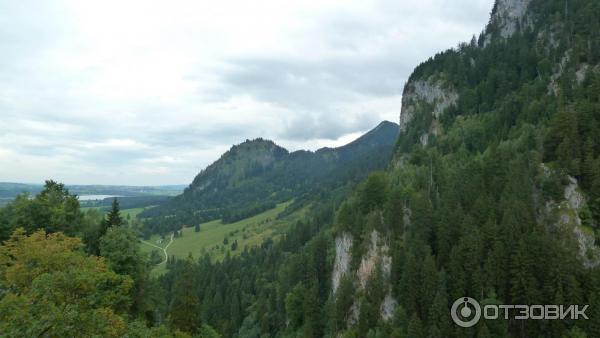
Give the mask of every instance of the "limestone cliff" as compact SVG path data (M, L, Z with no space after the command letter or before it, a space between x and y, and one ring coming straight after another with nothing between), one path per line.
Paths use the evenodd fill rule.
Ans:
M361 258L360 265L356 271L350 271L350 263L352 259L351 253L351 249L353 245L353 237L347 233L342 233L337 236L335 240L335 255L334 268L332 274L332 282L333 292L335 293L339 286L341 278L346 275L353 276L357 292L364 292L370 278L372 278L374 273L380 272L384 281L388 286L385 297L380 305L380 315L384 320L388 320L392 318L398 302L393 298L391 289L390 278L392 258L389 253L389 246L384 238L378 231L374 230L370 233L368 250ZM355 297L354 302L349 311L348 318L348 325L356 324L360 315L360 305L357 297Z
M490 27L497 31L502 38L507 38L513 35L521 28L530 24L527 19L526 13L531 0L498 0L492 12L492 15L486 36L486 43L492 38L492 34Z
M600 265L600 250L595 243L595 236L593 232L587 225L583 224L582 217L582 212L587 206L585 197L581 191L575 178L568 176L568 184L564 189L564 200L558 202L552 200L547 202L541 220L551 224L559 230L567 233L566 238L574 240L579 249L579 258L585 267L589 268L593 268Z
M446 85L443 80L433 76L426 79L420 79L408 82L405 86L402 101L402 106L400 116L400 132L406 131L407 125L414 119L416 114L425 113L431 113L435 118L439 118L444 111L458 100L458 94Z

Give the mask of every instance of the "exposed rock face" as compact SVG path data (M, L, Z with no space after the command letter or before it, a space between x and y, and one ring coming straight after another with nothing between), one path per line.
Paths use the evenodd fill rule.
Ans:
M392 258L389 254L389 247L384 241L379 232L373 230L370 235L370 243L368 252L363 257L357 273L358 279L359 289L363 290L367 287L367 282L374 272L378 271L377 268L379 266L384 279L388 285L388 291L380 306L380 314L383 320L388 320L392 318L398 302L393 297L391 291L391 285L389 284L391 269ZM350 321L357 321L359 317L359 306L356 301L351 310Z
M562 229L565 229L573 234L579 248L579 256L584 266L588 268L593 268L600 265L600 249L596 246L594 233L584 226L580 217L579 210L586 206L585 198L578 188L578 184L575 178L569 176L569 184L565 187L564 194L564 201L557 203L553 201L547 202L544 218L554 220L554 225Z
M565 188L564 195L566 201L571 212L566 214L571 222L574 222L573 232L579 245L580 257L584 265L588 268L592 268L600 264L600 251L595 244L595 237L593 233L586 232L579 215L579 209L585 206L585 198L581 192L579 191L577 182L575 178L569 176L569 185ZM561 216L561 223L564 220Z
M520 24L523 24L527 9L531 0L498 0L496 11L491 19L494 20L499 24L500 34L503 38L511 37L517 30Z
M332 281L333 291L335 294L340 283L341 278L349 272L350 263L351 259L350 251L352 244L353 240L351 235L347 233L344 233L335 238L335 242L336 254L335 256L334 267L332 275Z
M391 293L391 288L386 295L380 307L380 312L381 316L384 321L387 321L392 319L394 315L394 313L398 304L396 300L393 297Z
M391 258L389 255L389 246L383 242L378 231L373 230L370 235L370 245L367 254L362 258L360 266L358 270L358 275L359 287L363 290L366 286L368 281L372 274L376 269L377 265L381 263L381 269L385 279L389 278L391 270Z
M387 293L380 306L380 314L383 320L388 320L392 318L398 302L392 296L390 280L392 258L389 254L389 246L387 245L379 232L373 230L370 234L369 248L367 253L362 257L360 265L356 273L356 278L355 282L359 292L364 291L367 286L368 281L376 271L380 271L388 287ZM335 293L339 287L341 278L348 274L354 274L350 269L351 255L350 251L353 244L353 236L347 233L342 233L335 238L335 246L336 250L332 280L333 293ZM360 303L357 297L349 310L348 319L348 325L353 325L357 323L360 316Z
M563 56L558 64L558 65L553 73L550 78L550 82L548 85L548 95L557 95L559 91L559 86L557 82L560 77L561 77L569 62L571 57L571 50L568 50Z
M586 77L589 67L589 65L587 64L582 64L577 70L575 74L576 76L576 80L578 85L582 84Z
M435 118L439 117L448 107L455 104L458 99L458 94L449 88L444 88L444 83L440 80L436 80L430 78L426 80L420 80L409 82L405 87L402 100L402 107L400 115L400 132L405 131L408 124L414 117L416 113L420 113L426 110L430 110Z
M499 29L499 33L502 38L506 38L510 37L518 31L520 27L523 27L529 24L527 20L526 13L531 0L498 0L491 17L490 23ZM492 38L491 33L487 32L484 45L490 44Z
M579 246L579 254L584 266L587 268L594 268L600 264L600 251L595 244L595 235L584 232L583 227L575 227L573 230Z
M569 185L565 188L564 195L567 202L570 208L576 211L580 208L584 206L585 200L583 195L578 190L578 185L576 179L572 177L569 177ZM579 219L579 224L581 224L580 221Z

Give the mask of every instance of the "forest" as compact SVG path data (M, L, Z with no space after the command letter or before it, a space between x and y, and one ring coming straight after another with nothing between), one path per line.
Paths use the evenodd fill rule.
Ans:
M458 98L440 114L435 114L436 100L407 101L401 109L415 111L389 148L350 147L340 168L332 164L321 178L315 173L331 151L292 155L269 141L247 142L235 147L197 177L184 193L160 207L143 212L133 226L126 226L116 199L105 215L95 210L82 211L77 198L62 184L49 180L36 196L24 194L0 209L0 331L10 337L62 336L151 337L339 337L350 338L535 337L600 338L600 25L600 2L592 0L532 0L515 34L503 37L502 20L493 18L499 7L497 0L490 22L478 38L438 54L416 67L405 88L418 82L433 83ZM283 235L217 260L209 257L168 258L164 275L151 275L152 262L138 249L141 234L169 234L183 225L192 226L213 218L232 223L294 199L280 217L303 208L308 211ZM588 304L587 320L483 320L471 328L456 326L449 311L454 300L467 296L479 299L481 304ZM275 159L265 167L252 162L266 151ZM204 194L202 186L217 185L219 194ZM347 257L345 269L336 263ZM374 149L383 149L382 153L368 155ZM195 213L201 206L206 214Z

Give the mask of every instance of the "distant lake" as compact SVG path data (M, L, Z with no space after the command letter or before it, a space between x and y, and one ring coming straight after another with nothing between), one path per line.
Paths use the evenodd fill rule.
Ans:
M122 197L124 196L112 195L79 195L78 198L81 201L85 201L102 200L106 198Z

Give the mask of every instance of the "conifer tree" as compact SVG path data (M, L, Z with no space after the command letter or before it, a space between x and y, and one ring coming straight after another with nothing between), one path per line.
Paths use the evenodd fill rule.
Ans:
M116 226L120 226L124 224L123 219L120 214L120 210L119 205L117 198L114 198L112 204L110 212L107 215L107 223L108 227Z
M181 261L177 268L178 277L175 281L173 293L173 299L170 308L170 316L169 321L172 326L185 332L195 333L200 325L200 301L196 289L196 272L191 254L186 259Z
M408 324L407 334L409 334L406 336L413 338L424 338L425 336L423 328L422 322L418 317L416 313L412 315L411 319Z

